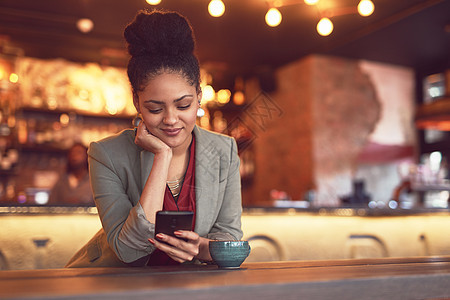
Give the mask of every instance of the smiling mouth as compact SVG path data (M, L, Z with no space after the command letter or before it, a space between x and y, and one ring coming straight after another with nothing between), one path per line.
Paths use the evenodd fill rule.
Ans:
M182 128L175 128L173 129L162 129L162 130L166 135L171 136L175 136L179 133L181 132Z

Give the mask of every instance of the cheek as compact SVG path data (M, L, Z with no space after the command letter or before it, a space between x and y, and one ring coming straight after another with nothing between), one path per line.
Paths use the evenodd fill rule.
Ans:
M196 121L197 115L197 109L195 109L195 112L191 112L184 117L185 124L186 123L192 125L194 125Z
M162 117L158 117L161 115L150 115L146 114L148 115L143 115L143 119L146 126L149 129L156 126L161 123L162 119Z

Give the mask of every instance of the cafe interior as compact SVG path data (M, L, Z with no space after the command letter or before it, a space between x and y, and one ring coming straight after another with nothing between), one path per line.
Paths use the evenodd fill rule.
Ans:
M450 0L127 0L1 0L0 5L0 268L0 284L17 283L24 275L32 288L27 292L14 288L4 297L61 296L99 295L98 286L71 283L80 273L65 273L63 287L52 294L40 289L32 274L44 274L49 287L57 276L50 270L61 270L73 254L102 227L92 198L64 192L58 195L55 186L64 175L73 146L89 147L90 143L133 127L136 115L126 71L129 58L122 31L140 9L177 11L187 17L193 27L196 41L195 52L200 61L202 94L201 107L197 114L197 126L234 137L237 143L240 162L243 240L249 241L252 249L242 268L245 273L219 273L210 281L196 270L191 283L178 286L167 283L179 277L179 270L130 272L119 287L131 297L138 296L125 287L135 277L163 276L168 280L144 287L138 283L130 285L144 296L147 291L170 298L165 292L173 287L193 297L215 295L223 285L235 287L232 293L240 299L246 294L268 296L264 291L276 283L273 295L299 295L295 284L301 285L306 296L340 290L332 284L346 276L347 296L362 288L375 297L384 278L390 278L390 289L410 298L450 296L448 284L450 276ZM350 276L328 270L344 263L354 269L364 265L403 265L405 270L354 271ZM90 275L100 280L104 295L118 291L107 284L107 276L124 274L102 270ZM274 280L287 268L310 273L301 276ZM396 281L416 283L410 294L403 294ZM251 288L240 285L254 275ZM357 277L368 278L366 287ZM51 273L19 273L40 270ZM436 284L424 293L426 284ZM311 273L325 267L323 273ZM418 266L408 270L410 263ZM432 273L437 277L423 277Z

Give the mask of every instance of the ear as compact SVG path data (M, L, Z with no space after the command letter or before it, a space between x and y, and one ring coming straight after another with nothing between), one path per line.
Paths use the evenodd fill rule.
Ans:
M139 98L137 94L135 93L137 92L133 92L133 103L138 113L140 113Z
M202 96L202 91L200 90L197 95L198 99L198 105L200 108L201 104Z

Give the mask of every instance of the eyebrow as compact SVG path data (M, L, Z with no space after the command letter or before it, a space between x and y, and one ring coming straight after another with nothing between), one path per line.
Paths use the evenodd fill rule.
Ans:
M149 99L151 100L145 100L144 103L150 103L161 104L161 105L165 103L162 101L155 100ZM193 97L193 95L189 94L185 95L183 95L183 96L177 99L173 100L174 103L176 103L182 100L187 97Z

